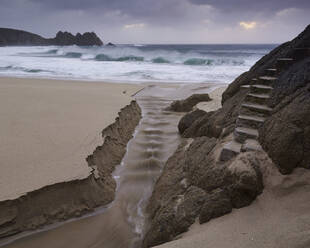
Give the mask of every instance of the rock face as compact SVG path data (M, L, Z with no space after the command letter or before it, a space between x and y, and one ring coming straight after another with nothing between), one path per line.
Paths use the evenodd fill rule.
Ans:
M228 88L223 95L222 108L216 111L207 113L195 111L186 114L179 123L179 130L184 139L182 143L174 154L167 162L163 172L156 184L147 209L149 216L148 228L144 238L144 247L151 247L172 240L188 229L197 217L201 223L228 213L234 208L240 208L248 205L262 192L264 184L262 173L267 166L271 166L270 157L281 173L290 173L295 167L302 167L310 169L310 41L310 25L297 38L276 48L260 60L247 72L239 76ZM251 84L252 79L265 75L267 68L280 68L272 85L273 89L267 105L273 110L259 128L259 141L264 150L243 152L228 161L220 161L219 156L224 144L232 140L232 135L242 102L248 92L248 88L241 88L242 85ZM175 109L179 109L181 104L179 102L175 104ZM283 65L283 61L291 62Z
M151 247L172 240L178 235L188 230L197 217L203 223L212 219L231 212L233 207L239 208L249 205L262 191L263 187L262 176L258 169L262 160L256 159L256 156L267 156L262 152L259 154L253 152L249 153L245 153L237 157L232 164L227 163L223 164L217 162L216 156L218 149L215 138L200 137L193 140L184 140L175 153L168 161L161 176L156 184L151 198L147 210L150 216L150 220L149 227L144 239L143 247Z
M180 134L183 134L185 131L187 129L192 125L194 121L200 117L205 115L206 113L205 111L198 109L195 110L184 116L183 116L178 124L178 129Z
M211 101L211 99L208 94L193 94L193 95L184 100L179 100L172 102L172 103L168 109L168 110L172 111L181 112L187 112L192 110L192 109L197 103L205 101Z
M309 151L309 111L310 107L309 100L310 68L310 26L308 26L298 37L289 42L283 44L276 48L260 60L247 72L242 74L233 82L229 86L223 94L222 105L221 109L212 113L207 113L193 121L193 124L183 131L183 137L194 137L205 136L218 138L227 136L233 131L240 107L248 91L247 89L242 89L241 85L251 84L251 79L266 75L266 68L276 68L278 58L293 58L292 63L281 70L276 75L277 79L273 83L273 88L268 106L273 109L272 113L266 120L259 130L259 140L262 146L279 168L282 173L289 173L296 167L310 168ZM304 51L299 49L304 47Z
M73 217L77 217L92 211L97 207L108 204L114 200L116 184L112 176L112 172L121 161L126 151L126 146L128 142L132 137L133 133L141 118L141 111L137 103L135 101L121 110L118 117L115 122L103 130L102 134L104 138L104 144L96 149L87 159L89 166L93 168L92 174L88 177L82 180L77 180L50 185L35 191L29 193L15 200L11 200L0 202L0 238L6 237L23 231L36 229L45 225L66 220Z
M29 46L42 45L42 46L47 45L56 45L63 46L70 45L87 46L91 46L95 45L99 46L103 45L103 44L99 37L93 32L87 32L83 34L77 33L77 35L75 36L68 32L63 32L59 31L56 35L56 37L51 39L47 39L35 34L28 32L20 30L10 29L4 28L0 28L0 46L10 46L25 45Z
M281 172L285 174L292 172L293 169L297 167L302 167L310 169L310 82L307 85L295 91L291 96L287 97L279 103L272 117L268 119L260 131L260 140L268 154L279 167Z

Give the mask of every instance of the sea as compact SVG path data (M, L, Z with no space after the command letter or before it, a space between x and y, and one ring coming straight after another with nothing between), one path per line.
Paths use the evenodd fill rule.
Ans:
M171 44L153 45L134 44L136 45L125 45L94 47L64 46L28 46L0 47L0 76L40 78L65 79L72 79L90 81L121 82L135 83L146 82L177 83L205 83L209 82L222 83L230 83L239 75L248 70L263 56L268 53L278 45L274 44L212 44L204 45L200 44L194 45L173 45Z

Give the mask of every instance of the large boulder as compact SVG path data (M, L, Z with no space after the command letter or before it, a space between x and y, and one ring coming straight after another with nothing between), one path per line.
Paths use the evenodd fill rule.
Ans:
M152 220L151 226L146 235L144 239L143 246L146 247L150 247L158 245L171 240L178 235L188 230L189 226L194 223L195 219L199 214L201 208L204 202L205 195L206 195L205 191L195 186L192 186L187 189L185 193L180 195L175 195L174 197L170 198L166 205L160 208L156 213Z
M241 207L249 205L262 191L263 185L260 169L262 159L256 159L256 156L266 156L266 154L244 153L228 163L220 163L216 159L220 145L217 142L215 138L201 137L193 139L183 140L176 152L170 157L165 166L162 174L155 185L153 193L147 207L150 221L144 238L143 247L151 247L172 240L181 233L187 231L190 226L194 223L195 219L199 217L201 223L206 222L213 218L221 216L230 212L233 207Z
M212 219L215 218L222 216L231 212L233 207L231 203L231 200L227 192L221 189L218 189L206 195L205 200L200 212L199 219L200 224L207 222Z
M210 95L207 94L194 94L184 100L178 100L171 103L171 104L167 109L172 111L179 112L188 112L192 110L194 106L200 102L205 102L213 100L208 96Z
M225 178L224 180L225 184L225 188L228 192L233 207L238 208L244 207L250 205L252 201L256 199L257 195L261 194L263 190L263 177L260 168L263 165L266 155L253 152L247 153L242 153L238 156L231 162L227 168Z
M198 109L195 110L190 112L182 117L178 124L178 129L180 134L183 134L187 128L189 128L193 123L195 121L202 116L203 116L207 113L205 111Z

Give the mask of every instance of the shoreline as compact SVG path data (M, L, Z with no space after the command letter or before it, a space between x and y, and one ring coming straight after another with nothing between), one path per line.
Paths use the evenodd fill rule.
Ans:
M169 87L174 86L198 85L223 85L224 87L228 87L229 83L218 82L212 81L206 81L202 82L194 81L171 81L161 80L163 81L157 80L143 80L139 81L129 80L123 80L101 79L103 80L97 79L75 78L55 77L56 78L50 77L33 77L33 75L32 75L28 77L24 75L23 76L13 75L15 76L3 75L0 74L0 80L3 79L8 79L29 80L33 80L37 81L40 80L57 81L61 81L73 83L92 83L109 84L113 85L115 84L139 86L143 87L148 86L156 85L165 86L165 85Z

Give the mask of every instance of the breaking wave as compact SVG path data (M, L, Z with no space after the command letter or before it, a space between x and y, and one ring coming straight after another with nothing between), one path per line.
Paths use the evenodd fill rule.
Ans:
M48 47L37 46L31 47L0 47L0 75L30 75L56 78L54 77L94 80L129 81L138 82L144 81L179 82L220 82L229 83L240 74L246 71L258 60L277 45L138 45L119 45L114 47L103 46L99 47L58 46Z

